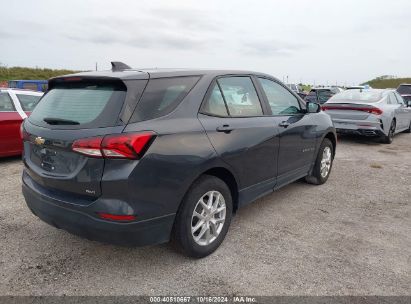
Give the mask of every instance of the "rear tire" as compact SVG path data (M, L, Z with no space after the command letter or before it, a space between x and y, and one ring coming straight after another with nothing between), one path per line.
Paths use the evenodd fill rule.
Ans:
M173 229L173 233L172 238L175 244L187 255L191 257L200 258L207 256L215 251L223 241L228 230L232 216L232 199L230 190L226 184L220 179L214 176L204 175L194 182L186 194L181 206L177 214Z
M410 120L410 124L408 129L406 131L405 129L405 133L411 133L411 122Z
M394 134L395 136L396 122L394 118L391 123L390 128L388 134L389 135L383 135L381 138L381 142L385 144L391 144L393 142Z
M310 175L306 176L305 180L308 183L318 185L324 184L328 180L332 167L334 155L334 151L332 142L327 138L325 138L320 146L314 166Z

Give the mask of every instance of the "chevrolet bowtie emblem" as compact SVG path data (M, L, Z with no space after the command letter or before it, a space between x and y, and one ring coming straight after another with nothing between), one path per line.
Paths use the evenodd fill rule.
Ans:
M45 143L45 139L41 137L36 137L34 141L35 143L35 144L39 145L43 145Z

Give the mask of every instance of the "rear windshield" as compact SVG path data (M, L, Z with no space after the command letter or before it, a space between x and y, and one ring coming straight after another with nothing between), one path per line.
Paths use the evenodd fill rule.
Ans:
M32 95L22 94L16 94L16 95L20 102L23 111L29 112L33 111L34 108L40 100L41 96Z
M339 93L335 95L328 100L331 102L341 102L345 101L354 102L369 103L373 103L378 101L381 100L382 96L382 91L376 90L362 90L355 89L351 90L347 90L343 92Z
M334 93L328 90L319 90L317 91L318 97L318 101L322 104L329 100L334 94Z
M400 94L408 94L406 95L410 94L411 96L411 85L401 85L397 88L397 92Z
M179 77L165 78L151 79L148 84L135 110L131 119L131 122L137 122L152 119L166 115L172 112L180 103L199 80L199 76L191 77Z
M106 82L88 81L86 82L58 83L51 90L47 92L33 111L29 119L32 123L40 125L57 126L70 126L70 128L83 128L106 127L115 125L124 102L126 93L126 87L120 82Z

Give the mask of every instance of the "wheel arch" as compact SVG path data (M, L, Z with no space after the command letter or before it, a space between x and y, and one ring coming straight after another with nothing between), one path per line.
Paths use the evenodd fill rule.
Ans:
M336 151L337 141L337 137L335 133L331 131L328 131L323 137L321 141L321 142L326 138L330 140L333 146L333 158L335 157Z
M226 168L222 167L215 167L210 169L209 169L201 174L200 176L203 175L210 175L219 178L225 182L229 188L231 193L233 205L233 213L237 212L238 206L239 194L238 187L238 183L234 175L231 171Z
M237 212L238 207L239 195L238 183L237 179L233 173L228 169L224 167L220 166L216 166L216 167L209 168L201 172L193 181L190 186L202 176L204 175L208 175L216 177L220 179L225 182L229 189L231 193L233 205L233 213Z

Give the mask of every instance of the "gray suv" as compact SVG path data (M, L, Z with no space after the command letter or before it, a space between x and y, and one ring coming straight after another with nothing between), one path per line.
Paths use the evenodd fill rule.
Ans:
M222 242L228 230L232 216L239 208L285 185L302 178L313 184L322 184L329 178L336 147L336 133L329 116L321 111L319 105L304 102L281 82L269 75L245 71L189 70L134 70L121 63L114 63L111 71L82 73L55 78L49 81L49 89L22 127L24 150L23 194L31 211L42 220L56 227L93 240L125 245L142 245L163 243L173 239L186 254L195 257L203 257L213 252Z

